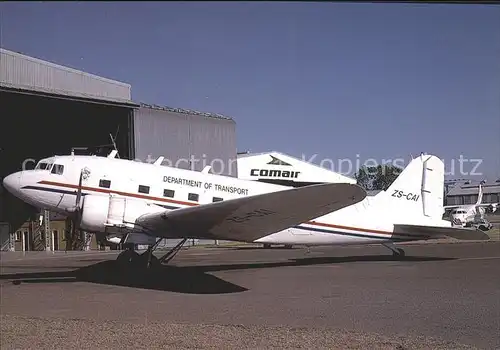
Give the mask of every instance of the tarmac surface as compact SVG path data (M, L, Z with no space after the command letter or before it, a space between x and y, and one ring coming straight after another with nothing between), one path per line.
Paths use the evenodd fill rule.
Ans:
M181 250L168 267L149 273L117 270L114 262L117 252L82 252L56 253L34 252L30 254L2 253L0 275L1 349L124 348L291 348L456 349L469 348L500 349L500 242L406 245L407 257L401 261L394 260L389 250L381 246L311 248L309 254L304 248L286 249L267 249L248 247L192 248Z

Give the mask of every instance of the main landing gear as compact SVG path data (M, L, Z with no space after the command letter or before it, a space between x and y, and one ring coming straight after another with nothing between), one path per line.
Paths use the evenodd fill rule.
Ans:
M405 252L402 248L398 248L393 245L395 244L389 243L383 243L381 244L392 251L392 256L395 258L404 258L405 256Z
M158 259L153 253L162 239L159 239L155 244L151 246L144 252L140 254L132 249L127 249L120 253L116 260L120 265L124 267L145 268L147 269L161 266L164 263L168 263L180 250L183 245L187 240L187 238L184 238L174 247L164 255Z

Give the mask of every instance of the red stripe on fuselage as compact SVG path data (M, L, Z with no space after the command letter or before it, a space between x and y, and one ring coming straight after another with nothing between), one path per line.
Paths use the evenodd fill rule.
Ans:
M156 197L140 194L131 193L113 190L102 188L98 188L85 186L81 186L81 190L85 190L109 194L116 194L128 197L132 197L142 199L152 200L182 205L191 206L195 206L200 204L169 199L166 198ZM39 184L43 184L47 185L58 186L78 190L79 186L71 184L49 181L40 181Z
M168 203L190 206L194 206L201 205L197 203L187 202L170 199L139 194L119 191L102 188L98 188L85 186L81 186L81 189L91 191L109 194L114 194L141 199L150 200ZM303 222L303 224L339 229L349 230L361 232L382 234L387 235L393 235L392 232L378 230L359 228L323 223L313 221ZM78 190L79 185L49 181L40 181L37 183L47 185L64 187L73 189Z

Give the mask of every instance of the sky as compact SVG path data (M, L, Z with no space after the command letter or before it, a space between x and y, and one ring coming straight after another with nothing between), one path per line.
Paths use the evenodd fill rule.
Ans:
M343 173L349 172L340 160L351 160L353 168L371 158L377 163L390 160L408 161L422 151L443 158L448 178L473 178L493 181L500 177L500 6L491 5L395 4L367 3L234 2L207 3L185 2L53 2L1 2L0 7L0 47L131 84L133 101L225 114L236 120L238 151L264 152L274 150L313 162Z

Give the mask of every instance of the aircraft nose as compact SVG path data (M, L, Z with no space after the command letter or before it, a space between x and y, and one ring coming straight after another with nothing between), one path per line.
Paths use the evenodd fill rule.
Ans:
M9 192L14 193L18 191L20 186L20 181L21 175L18 171L18 173L11 174L4 178L3 181L3 185Z

